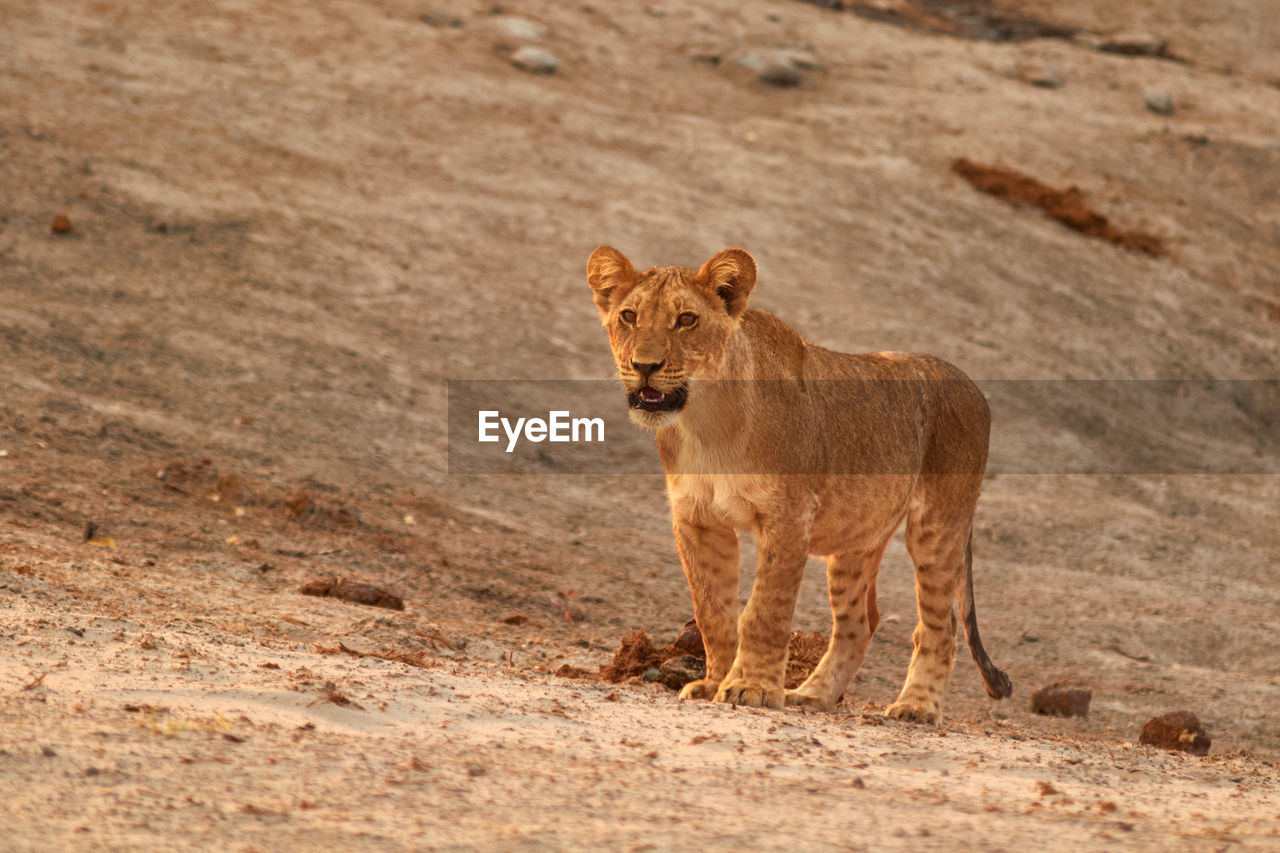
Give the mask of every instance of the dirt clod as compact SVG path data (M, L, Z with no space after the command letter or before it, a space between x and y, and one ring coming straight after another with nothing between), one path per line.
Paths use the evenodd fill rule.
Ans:
M1034 713L1049 716L1071 717L1076 716L1082 717L1087 716L1092 695L1091 690L1071 685L1065 682L1057 682L1036 690L1031 697L1031 709Z
M284 503L285 508L289 515L295 518L301 518L313 507L313 502L309 494L305 488L299 486L285 498Z
M404 603L402 598L384 590L369 584L348 581L336 576L310 581L298 590L305 595L338 598L348 602L397 610L404 610Z
M1085 202L1082 192L1073 186L1063 190L1051 187L1034 178L1011 169L981 164L960 157L953 162L952 169L967 180L974 188L1016 206L1031 206L1041 208L1046 216L1084 234L1111 242L1122 247L1156 257L1164 256L1166 252L1162 238L1141 231L1120 229Z
M680 634L672 645L683 654L705 659L705 650L701 633L695 619L690 619L685 624Z
M1149 720L1143 727L1139 739L1139 743L1175 751L1184 751L1194 755L1206 755L1211 744L1211 740L1200 721L1194 713L1184 710L1171 712Z
M660 665L661 660L648 635L643 629L633 629L622 641L611 662L600 669L600 675L603 680L616 683L630 677L642 675L647 669Z
M64 235L73 231L74 227L69 217L62 213L58 213L53 218L50 227L50 232L55 235Z

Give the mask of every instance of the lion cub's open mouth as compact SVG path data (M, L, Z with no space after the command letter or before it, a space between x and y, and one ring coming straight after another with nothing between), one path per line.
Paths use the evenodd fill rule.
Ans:
M657 412L664 411L678 411L683 408L687 399L687 385L682 385L670 391L664 393L647 385L629 393L629 403L631 408L640 410Z

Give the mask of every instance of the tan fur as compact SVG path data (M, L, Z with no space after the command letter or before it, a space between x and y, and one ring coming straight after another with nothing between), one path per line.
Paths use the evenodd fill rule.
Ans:
M672 510L675 538L707 654L707 678L685 686L680 696L775 708L792 703L832 709L856 673L876 625L875 580L886 543L905 519L907 547L915 565L919 621L913 636L915 647L905 685L886 715L921 722L937 722L955 654L958 598L971 651L992 697L1010 695L1010 681L989 660L979 640L972 596L971 528L987 454L989 415L983 395L959 370L933 357L906 353L842 354L810 344L777 317L746 306L757 279L755 261L741 248L721 251L698 270L663 266L639 273L619 251L600 246L588 259L588 277L625 389L669 400L688 392L679 411L630 410L634 423L655 431ZM808 555L826 556L833 621L829 649L813 674L795 691L783 691L788 640L801 577ZM755 534L759 561L749 602L738 613L739 534L742 529Z

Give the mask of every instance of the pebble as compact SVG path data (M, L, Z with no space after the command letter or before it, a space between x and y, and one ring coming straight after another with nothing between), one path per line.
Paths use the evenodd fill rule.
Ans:
M498 20L497 27L509 38L524 41L537 41L546 37L549 33L549 29L541 23L528 19L517 17L504 17Z
M464 25L461 19L442 13L425 13L418 16L421 22L434 27L440 28L444 27L453 28L460 28Z
M69 233L75 229L69 217L62 213L59 213L54 216L50 226L50 233L57 235L61 235Z
M1143 98L1146 108L1152 112L1161 115L1172 115L1175 110L1174 104L1170 95L1164 91L1152 89L1147 89L1143 91Z
M1098 45L1098 49L1105 52L1131 56L1162 56L1166 55L1168 44L1167 40L1147 33L1131 32L1116 35L1105 39Z
M509 60L517 68L526 72L551 75L556 73L558 69L558 60L556 56L547 50L529 45L525 45L514 52Z
M736 59L737 63L755 72L760 82L776 88L791 88L801 85L805 79L801 71L819 70L821 66L813 55L804 51L784 50L775 50L748 54Z
M1065 82L1064 74L1055 67L1036 61L1030 61L1018 65L1015 69L1015 76L1025 82L1035 86L1054 89L1062 87Z

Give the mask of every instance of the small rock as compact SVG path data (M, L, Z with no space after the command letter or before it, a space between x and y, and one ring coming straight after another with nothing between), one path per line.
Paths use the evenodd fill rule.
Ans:
M73 231L74 227L69 217L62 213L59 213L54 216L50 226L50 233L57 235L61 235L69 233Z
M779 50L748 54L736 59L737 63L755 72L760 83L776 88L793 88L803 84L802 64L811 61L814 68L819 67L810 54L807 60L800 58L800 52Z
M770 63L757 73L758 80L766 85L777 88L793 88L799 86L803 81L803 77L797 68L788 64L778 63Z
M1064 85L1065 79L1061 71L1055 67L1036 61L1030 61L1018 65L1014 71L1015 76L1025 82L1035 86L1046 88L1059 88Z
M1104 52L1130 56L1167 56L1168 40L1146 33L1130 32L1116 35L1105 39L1098 45L1098 49Z
M57 753L51 747L47 746L42 746L42 755L49 758L56 757Z
M1058 682L1036 690L1031 697L1031 710L1035 713L1043 715L1067 717L1078 716L1082 717L1087 716L1092 694L1090 690L1071 686L1064 682Z
M660 671L662 683L673 690L678 690L690 682L704 677L706 673L704 662L698 658L691 655L687 655L670 659L661 664Z
M442 13L426 13L419 16L421 22L434 27L438 27L461 28L463 24L461 20L455 17Z
M1174 711L1149 720L1143 727L1139 739L1140 744L1150 745L1169 750L1183 751L1196 755L1206 755L1211 744L1211 740L1196 715L1188 711Z
M1147 109L1159 115L1172 115L1175 109L1171 96L1161 90L1147 89L1143 91L1143 100Z
M648 667L642 675L642 680L648 682L657 682L662 680L662 673L658 668L652 667Z
M524 41L537 41L549 35L549 28L538 22L529 19L517 17L503 17L496 23L500 30L509 38Z
M558 60L555 55L545 49L528 45L524 45L513 53L510 60L513 65L519 69L531 73L554 75L558 69Z

